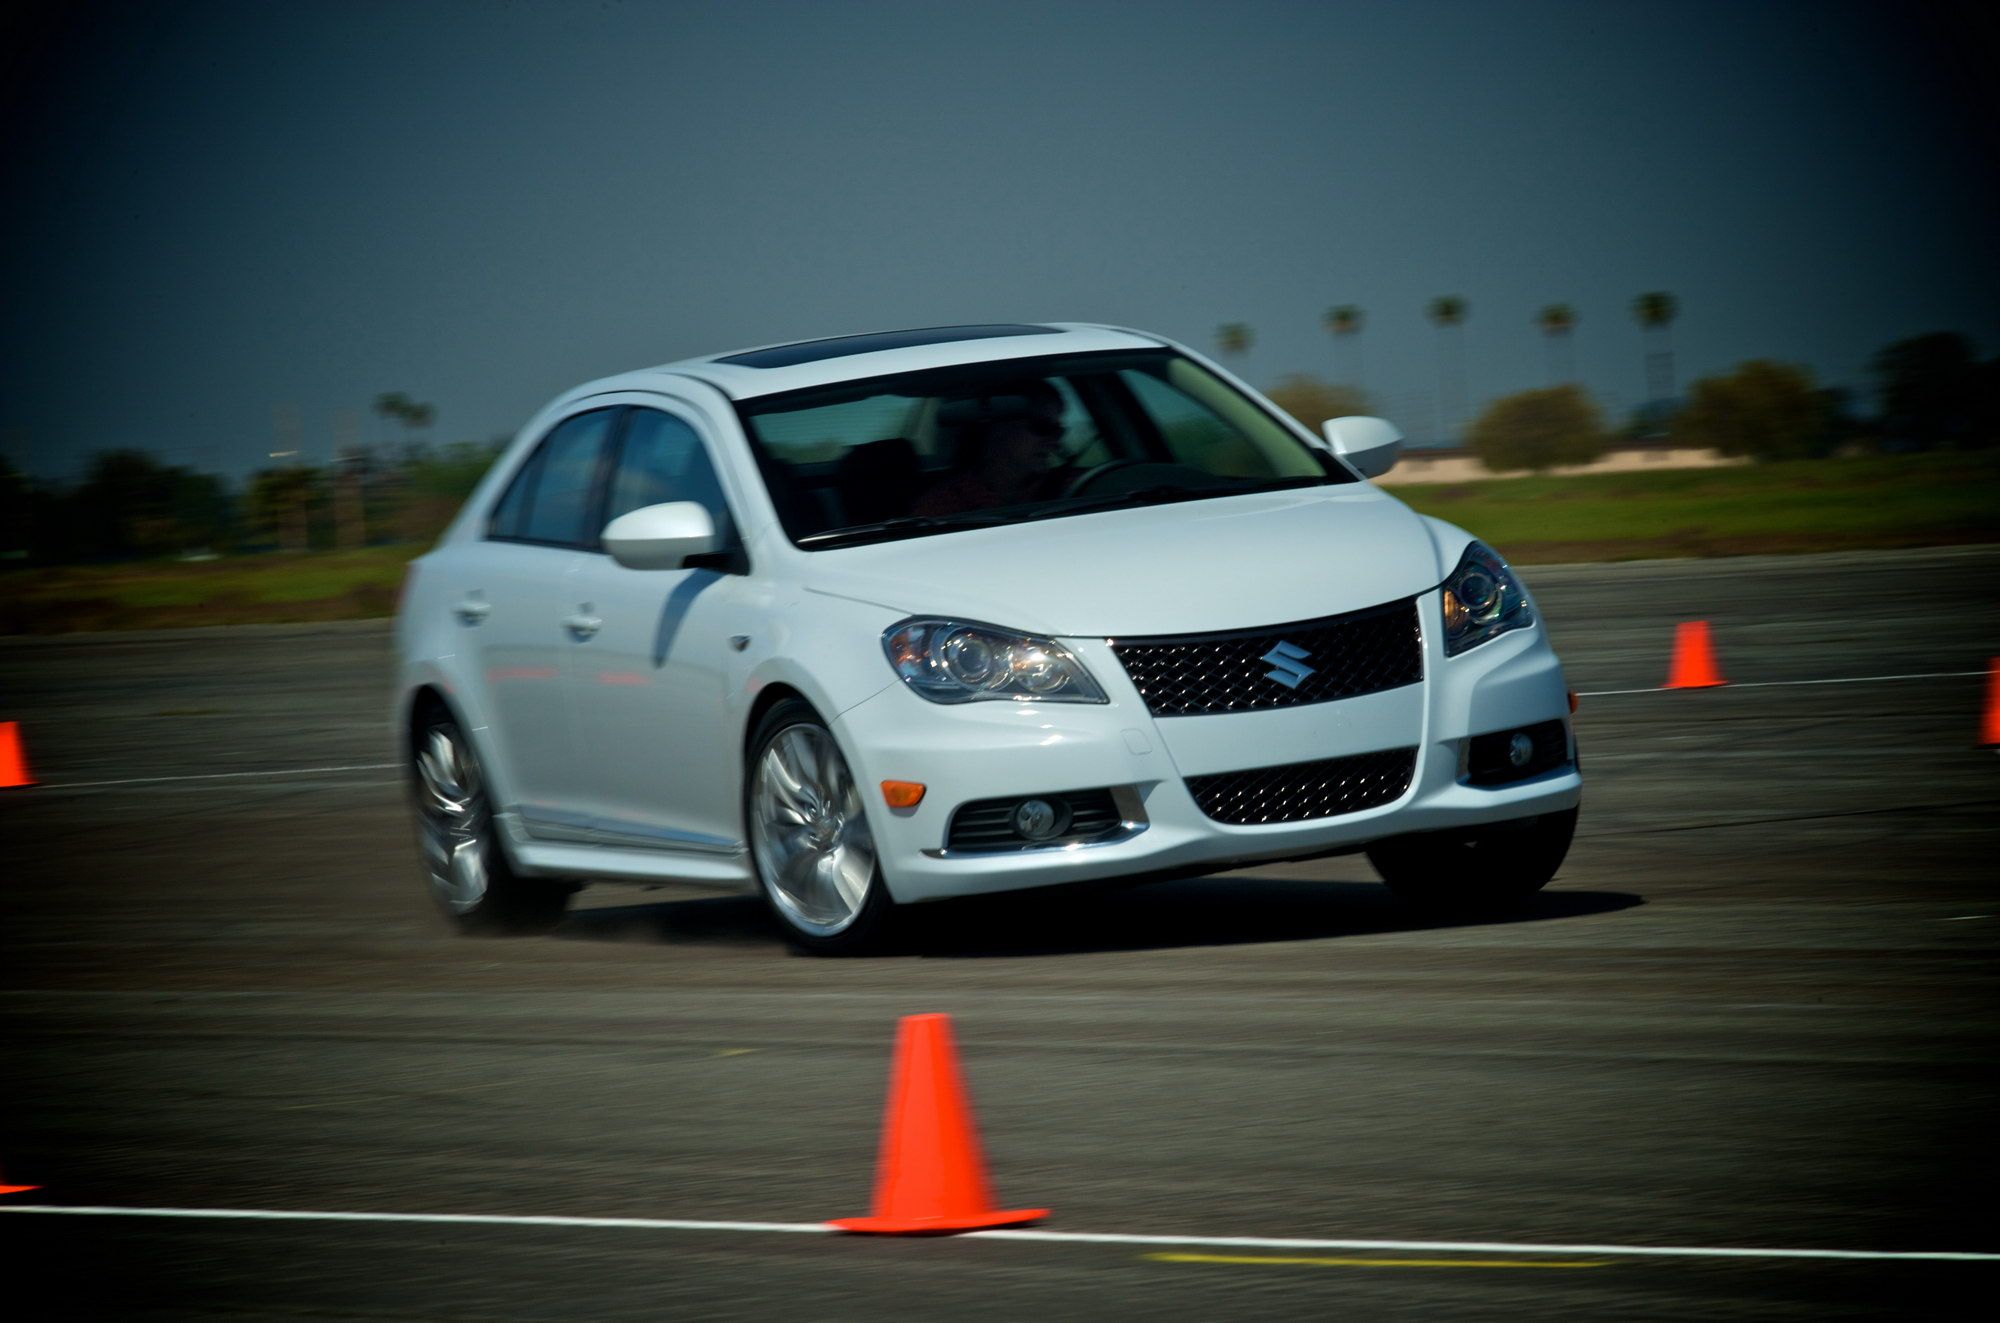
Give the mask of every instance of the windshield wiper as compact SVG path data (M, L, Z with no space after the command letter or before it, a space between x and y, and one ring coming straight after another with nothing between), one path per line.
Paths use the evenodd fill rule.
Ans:
M947 515L914 515L843 527L807 535L798 539L798 545L827 547L893 539L902 536L958 528L985 527L1014 522L1016 515L987 511L973 511Z

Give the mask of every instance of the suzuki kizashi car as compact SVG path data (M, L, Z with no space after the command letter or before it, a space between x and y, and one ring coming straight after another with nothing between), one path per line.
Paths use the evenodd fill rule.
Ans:
M1389 887L1423 905L1481 906L1521 898L1550 880L1569 848L1581 792L1565 682L1527 587L1498 555L1456 527L1415 513L1368 481L1393 465L1400 436L1378 418L1341 418L1311 432L1203 356L1154 335L1099 325L953 326L787 344L685 361L593 382L562 395L527 424L432 551L413 563L399 608L396 735L408 761L428 884L445 910L468 928L546 928L581 884L680 882L757 889L791 940L815 952L854 950L879 938L899 907L976 893L1225 869L1257 862L1364 851Z

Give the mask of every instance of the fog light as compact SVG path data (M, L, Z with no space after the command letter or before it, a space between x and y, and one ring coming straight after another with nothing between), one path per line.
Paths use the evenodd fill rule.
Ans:
M1013 824L1017 834L1030 840L1045 840L1058 834L1065 824L1063 820L1066 815L1054 805L1042 799L1030 799L1017 806L1013 815Z
M1510 763L1517 768L1526 766L1535 755L1535 741L1525 732L1515 732L1508 743L1508 758Z

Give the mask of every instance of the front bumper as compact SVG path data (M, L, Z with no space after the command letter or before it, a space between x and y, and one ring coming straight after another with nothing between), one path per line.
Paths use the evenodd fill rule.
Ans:
M975 703L943 707L895 685L840 715L833 727L861 787L890 893L900 903L1204 867L1219 868L1354 848L1387 836L1481 825L1572 808L1581 798L1572 737L1567 765L1527 780L1491 787L1464 784L1462 757L1471 736L1569 717L1562 669L1538 623L1455 657L1443 656L1438 602L1432 593L1418 603L1426 675L1420 683L1358 698L1243 714L1154 718L1104 639L1063 639L1108 693L1108 704ZM1207 817L1183 779L1412 746L1417 750L1410 787L1392 802L1338 817L1237 827ZM1050 847L968 852L945 848L952 813L967 802L1103 788L1130 811L1131 828L1105 840ZM919 781L929 788L917 808L893 811L880 800L879 781Z

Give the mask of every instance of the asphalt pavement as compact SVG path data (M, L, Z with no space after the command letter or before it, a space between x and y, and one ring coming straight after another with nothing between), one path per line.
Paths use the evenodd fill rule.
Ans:
M61 1301L63 1317L401 1319L1044 1317L1909 1318L2000 1290L2000 1263L1640 1254L1646 1248L2000 1253L1994 1214L2000 755L1976 747L1989 658L2000 654L2000 549L1537 568L1527 573L1576 689L1587 789L1577 845L1552 887L1511 920L1440 924L1395 905L1356 856L1094 894L1061 893L931 907L897 953L841 962L790 955L752 897L596 888L550 937L478 941L451 935L423 895L386 721L390 659L382 623L0 640L0 720L18 720L38 785L0 796L0 1174L44 1187L7 1204L621 1219L790 1226L866 1212L896 1017L952 1014L998 1199L1052 1210L1047 1231L1189 1238L1185 1243L981 1238L888 1241L774 1230L0 1214L12 1297ZM1659 693L1675 622L1709 620L1727 688ZM1512 1246L1491 1249L1218 1247L1220 1239Z

